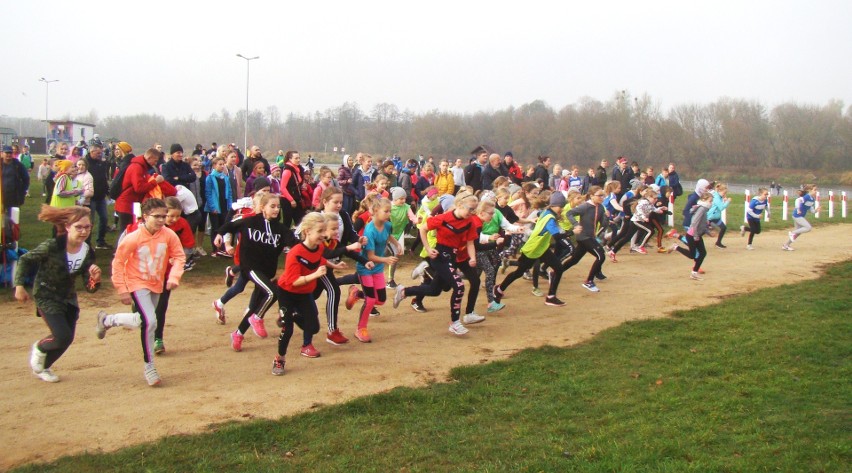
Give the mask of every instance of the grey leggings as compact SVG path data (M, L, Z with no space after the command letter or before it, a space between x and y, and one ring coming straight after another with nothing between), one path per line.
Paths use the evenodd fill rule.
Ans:
M485 286L487 298L489 303L494 302L493 290L496 283L497 269L500 263L500 254L496 249L476 253L477 266L485 275Z
M794 230L791 231L792 234L796 235L796 237L804 233L811 232L812 228L811 224L808 222L806 218L802 217L793 217L793 221L795 226Z

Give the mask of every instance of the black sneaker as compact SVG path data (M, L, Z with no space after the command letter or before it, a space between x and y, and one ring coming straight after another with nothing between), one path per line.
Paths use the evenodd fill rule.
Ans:
M600 281L606 280L607 278L602 272L598 272L595 276L595 280L596 279Z
M715 245L718 248L722 249L726 249L727 247L726 245L717 242Z
M369 315L371 317L377 317L381 315L379 311L374 307Z
M412 309L420 313L424 313L427 311L423 304L416 301L412 301L411 304Z
M98 242L100 243L96 243L95 248L97 250L110 250L114 248L106 242Z
M554 306L559 307L564 306L567 304L566 303L562 301L555 296L548 296L545 300L545 304L549 306Z
M226 287L230 288L232 285L234 280L234 276L231 272L231 266L226 266L225 271L225 283Z
M387 288L395 289L397 287L397 283L393 280L391 280L386 284Z

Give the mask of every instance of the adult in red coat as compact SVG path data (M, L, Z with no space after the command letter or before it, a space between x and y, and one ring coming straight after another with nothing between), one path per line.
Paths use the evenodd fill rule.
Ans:
M123 231L132 221L133 204L145 200L153 193L157 193L157 187L162 195L157 196L161 198L177 195L176 189L156 172L156 166L160 158L160 152L154 148L150 148L141 156L133 157L125 172L122 183L122 192L116 200L115 209L119 216L119 231Z

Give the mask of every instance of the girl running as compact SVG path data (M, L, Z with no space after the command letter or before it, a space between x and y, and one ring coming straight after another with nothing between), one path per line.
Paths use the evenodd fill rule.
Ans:
M566 215L573 226L577 242L577 247L571 256L563 265L563 272L578 263L586 253L591 253L596 259L591 268L587 278L582 286L592 292L599 292L599 288L594 284L594 278L601 273L601 269L606 258L604 250L596 238L597 229L604 226L606 221L606 213L602 203L607 194L600 186L591 186L588 195L589 200L570 210Z
M749 237L746 249L750 251L754 249L752 245L754 236L761 233L761 218L763 211L769 212L767 203L768 195L768 190L765 188L759 188L757 194L752 198L746 211ZM740 236L744 236L747 230L745 226L740 226Z
M694 280L703 280L699 272L707 252L702 238L704 234L710 235L707 217L707 212L712 205L713 195L709 193L704 193L693 208L689 229L685 232L688 244L688 249L681 248L676 242L670 250L679 252L688 258L693 259L694 263L690 277Z
M400 255L404 250L392 234L393 230L390 218L392 205L390 201L384 198L375 200L371 209L372 219L366 226L363 233L366 241L362 248L362 256L374 263L373 268L369 268L365 265L360 263L356 264L356 270L361 282L365 301L360 313L358 327L355 336L360 342L367 343L372 341L367 328L367 324L373 308L377 305L383 305L386 300L386 287L384 275L384 264L395 264L399 259L394 256L384 256L388 243L398 248Z
M300 355L314 359L321 355L312 345L313 336L319 331L318 313L313 294L318 280L327 273L326 261L323 255L323 242L326 230L326 219L321 213L310 213L301 220L301 233L302 241L291 248L286 257L284 273L278 279L279 295L279 319L278 324L281 328L278 344L278 352L273 361L272 374L278 376L283 375L287 348L294 331L294 323L303 330L303 341Z
M38 216L39 220L53 224L57 236L47 240L20 257L15 274L15 298L21 303L31 299L24 286L26 277L35 272L32 297L35 302L37 313L47 325L51 335L33 343L30 359L30 366L34 374L44 381L54 383L61 379L50 369L70 346L73 341L80 310L75 287L75 280L78 275L88 275L87 290L94 292L100 285L101 269L94 264L95 258L94 252L85 241L90 235L92 228L89 208L73 207L58 209L44 204Z
M790 251L794 251L792 245L800 235L811 231L812 227L806 218L808 211L813 210L816 204L815 200L817 189L815 185L810 184L803 186L799 192L799 196L795 201L792 216L795 225L794 230L788 233L788 241L782 247L783 250Z
M727 230L726 223L721 220L722 212L727 208L731 201L727 196L727 192L728 188L726 184L722 183L718 183L712 193L713 197L713 202L711 207L707 214L708 221L718 227L719 230L715 246L720 249L724 249L728 248L721 242Z
M401 246L404 247L404 243L405 231L409 223L416 225L417 221L415 214L411 211L411 206L406 203L406 191L400 187L391 188L392 201L391 216L390 221L394 230L393 235L396 240L399 241ZM388 288L395 288L397 284L394 279L397 263L388 265ZM390 248L392 256L402 256L402 254L396 255L393 247Z
M522 247L517 269L506 277L502 283L493 289L494 298L497 302L501 301L505 291L512 283L535 265L540 258L553 270L550 276L550 285L545 304L551 306L565 306L564 302L559 299L556 294L561 277L564 270L558 257L551 247L551 242L554 238L559 239L567 238L567 234L561 230L558 224L562 210L566 204L566 200L563 194L558 191L550 195L549 206L539 217L534 228L527 241Z
M394 299L394 308L406 297L413 296L420 298L427 296L435 296L441 293L444 288L451 288L452 292L450 302L451 322L449 328L450 333L461 335L468 333L468 329L461 322L461 304L464 294L464 283L457 269L458 251L467 251L467 265L473 268L477 265L474 242L478 237L478 230L471 218L477 208L477 198L471 194L460 192L455 199L453 208L448 212L428 218L425 226L420 228L420 236L426 252L433 261L432 265L435 271L434 277L430 283L410 288L398 284ZM436 244L434 249L426 236L429 230L436 230Z
M277 220L280 209L280 201L278 196L264 191L257 197L260 210L258 214L226 223L216 231L215 244L221 244L223 234L239 232L240 277L255 284L248 308L236 331L231 334L231 346L234 351L241 352L244 335L250 327L259 338L266 338L267 334L262 317L278 298L277 290L273 281L277 268L277 261L285 246L294 245L297 241L291 231Z
M172 290L179 286L185 262L185 255L179 239L173 231L165 227L167 212L166 204L162 199L151 198L142 203L142 215L143 223L134 231L127 233L118 244L112 264L112 281L122 303L126 305L133 304L134 312L108 315L102 311L98 314L96 334L102 340L108 328L119 326L141 329L141 338L144 364L144 376L150 386L157 386L162 382L154 365L153 356L155 333L157 327L156 308L162 289ZM172 270L167 274L167 265L171 260Z

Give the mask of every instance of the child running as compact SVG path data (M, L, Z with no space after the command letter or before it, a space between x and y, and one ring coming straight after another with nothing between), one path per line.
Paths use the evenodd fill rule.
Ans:
M279 295L279 319L278 323L281 328L278 344L278 352L273 361L272 374L278 376L284 374L286 352L296 324L303 330L302 356L313 358L319 357L320 353L312 345L313 336L319 331L318 312L313 294L318 280L327 273L326 261L323 255L323 247L322 243L325 238L325 218L320 212L307 214L302 220L300 225L302 241L291 248L286 257L284 273L278 279Z
M748 226L748 242L746 248L748 250L754 250L752 245L754 236L761 233L761 219L763 211L769 212L767 203L768 195L768 190L765 188L759 188L757 194L752 198L746 211L746 218ZM740 236L744 236L746 232L746 226L740 226Z
M241 352L244 335L250 327L259 338L267 338L267 333L262 319L266 312L278 298L277 290L272 280L275 276L278 259L285 246L294 245L297 241L291 231L278 221L280 210L279 196L266 192L256 195L257 202L260 212L254 216L228 222L216 231L215 244L221 244L222 235L233 232L239 232L240 273L243 279L254 282L255 286L246 312L236 331L231 334L231 346L234 351Z
M404 244L405 230L409 223L416 225L417 221L415 214L411 211L411 206L406 203L406 193L404 189L400 187L395 187L391 189L392 203L390 221L394 230L393 237L400 242L400 246L404 248ZM395 288L397 284L394 279L397 263L388 265L388 288ZM403 252L397 255L394 250L395 247L391 247L391 256L402 256Z
M800 235L811 231L812 227L806 218L809 210L814 210L816 203L815 199L817 188L815 185L809 184L804 186L798 191L799 196L795 201L792 216L795 225L794 229L788 233L788 240L781 248L786 251L794 251L792 245Z
M365 225L363 236L367 239L362 248L362 256L375 264L372 269L359 262L356 266L356 270L361 282L365 301L360 313L358 325L355 336L360 342L367 343L372 341L367 328L368 320L374 307L386 303L386 287L384 275L384 264L395 264L399 259L395 256L384 256L388 243L398 248L400 255L404 250L393 235L393 227L390 221L392 204L389 200L380 197L374 201L371 210L372 218L370 222Z
M179 286L185 262L185 255L178 236L171 230L165 227L167 212L166 204L162 199L151 198L142 203L141 209L143 222L136 230L126 234L118 244L112 264L112 282L123 304L128 305L133 304L134 312L108 315L102 311L98 314L96 333L99 339L104 339L107 329L118 326L140 328L144 364L144 376L150 386L160 385L161 379L154 365L153 356L155 333L157 327L156 308L161 292L165 289L170 291ZM168 262L172 264L171 271L167 272Z
M728 248L721 242L728 228L722 219L722 213L729 205L731 200L727 195L728 186L724 183L718 183L712 193L713 197L713 202L711 207L707 214L708 221L719 228L715 247L721 249Z
M460 191L451 210L442 214L428 218L425 226L420 228L420 238L429 257L433 260L432 265L435 271L432 281L428 284L407 288L402 285L397 286L394 301L394 307L398 307L399 303L406 297L413 296L420 298L427 296L435 296L441 293L444 288L450 288L452 292L450 302L451 322L449 328L450 333L461 336L467 334L468 330L461 322L461 304L464 294L464 283L457 269L457 251L467 251L467 263L468 267L476 267L476 259L474 242L478 237L478 231L471 217L477 209L477 198L473 195ZM436 243L434 249L428 240L427 233L431 230L436 230Z
M596 259L591 268L586 281L581 285L592 292L599 292L599 288L594 284L594 278L601 273L601 269L606 258L604 249L597 240L596 236L598 228L605 225L606 217L602 202L607 195L601 187L591 185L588 196L589 200L570 210L566 215L574 228L574 234L577 240L577 247L571 256L563 265L563 272L578 263L586 253L591 253Z
M713 195L708 192L701 196L696 204L693 208L690 226L686 233L688 245L687 250L681 247L676 243L672 246L672 251L676 250L688 258L693 259L694 263L690 277L694 280L702 280L699 270L707 254L706 248L703 241L703 235L707 234L712 236L709 231L707 216L707 212L711 207L713 200Z
M31 298L25 288L25 278L35 270L33 296L37 313L47 325L51 335L33 343L30 359L30 366L34 374L44 381L54 383L61 379L50 369L70 346L74 339L80 309L75 288L75 280L78 275L88 275L87 290L94 292L100 285L101 269L94 264L95 258L94 252L85 241L91 233L92 225L89 208L80 207L56 208L44 204L38 216L39 220L53 224L57 236L47 240L20 257L15 274L15 299L24 303Z
M568 236L558 225L562 210L566 203L565 195L557 191L550 196L549 206L539 217L532 232L527 241L522 247L517 269L506 277L502 283L493 289L494 299L500 303L506 289L517 279L536 264L540 258L552 269L548 294L544 301L546 305L559 307L566 304L555 295L564 270L562 264L557 255L551 248L552 239L564 239Z

